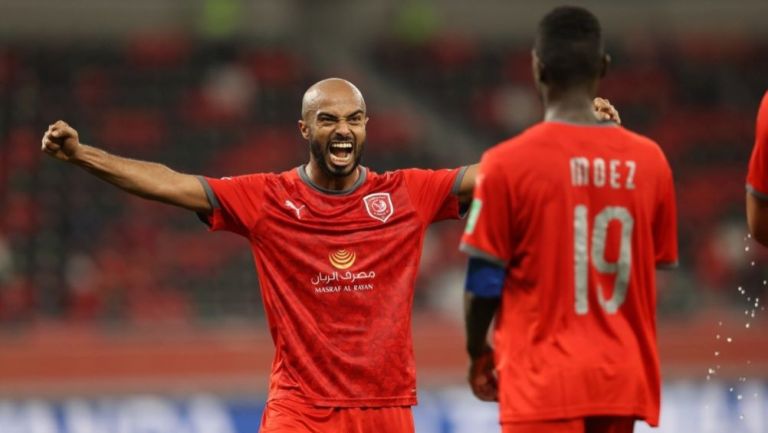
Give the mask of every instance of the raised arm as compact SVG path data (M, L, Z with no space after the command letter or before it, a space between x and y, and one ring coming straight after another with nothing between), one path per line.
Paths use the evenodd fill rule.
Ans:
M124 190L135 195L188 209L201 213L210 213L212 209L202 185L195 176L177 172L161 164L136 160L112 155L100 149L80 143L77 131L65 122L60 120L49 126L42 139L42 151L57 159L71 163Z

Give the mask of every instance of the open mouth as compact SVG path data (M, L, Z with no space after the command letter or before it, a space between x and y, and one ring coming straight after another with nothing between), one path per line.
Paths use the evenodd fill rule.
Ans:
M330 160L332 164L339 166L344 166L348 165L353 162L353 146L352 142L332 142L329 149L330 153Z

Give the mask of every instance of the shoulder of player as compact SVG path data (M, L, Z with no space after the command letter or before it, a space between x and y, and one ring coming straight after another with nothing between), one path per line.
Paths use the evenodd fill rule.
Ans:
M422 188L426 185L431 185L437 182L442 182L455 174L460 172L463 167L457 167L433 168L405 168L388 171L381 173L371 173L366 182L366 189L377 188L391 189L403 186L410 188L414 187L418 188ZM457 178L453 177L454 181Z
M411 167L413 168L407 168L397 169L380 173L371 172L371 180L383 181L399 179L422 176L426 176L444 169L422 168Z
M229 176L225 176L217 179L223 181L230 181L234 182L241 187L256 187L272 183L290 182L299 177L295 169L277 173L271 173L267 172L259 173L251 173Z
M761 101L760 105L758 109L757 117L756 121L757 121L758 134L764 134L768 129L768 92L767 90Z
M246 184L255 181L261 180L263 177L263 173L249 173L243 174L230 175L218 177L204 176L210 179L225 181L231 181L243 184Z
M633 145L638 147L663 158L666 159L662 147L656 141L651 138L641 134L622 127L620 130L629 137L633 144Z
M507 159L508 155L521 152L525 152L533 146L535 149L538 142L545 139L544 132L543 123L539 123L528 128L519 134L500 142L494 146L486 150L483 154L483 160L488 162L500 159Z
M760 107L759 110L762 114L767 115L768 115L768 91L766 91L761 101Z

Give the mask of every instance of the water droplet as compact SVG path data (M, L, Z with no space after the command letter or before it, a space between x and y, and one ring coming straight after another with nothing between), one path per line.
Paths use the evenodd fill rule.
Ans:
M742 400L743 396L740 394L738 395L737 396L737 400Z
M716 337L717 341L718 340L721 338L720 334L717 334Z
M706 381L710 381L710 375L707 375L706 377Z
M747 360L746 362L748 365L751 364L751 360Z
M730 387L729 390L729 392L733 392L734 388L732 387Z
M745 247L745 252L748 252L750 249L750 247L748 246Z
M751 238L751 234L749 232L747 235L747 239Z
M755 261L751 261L750 265L751 263L751 266L755 266Z
M746 323L745 326L745 328L750 328L750 323Z
M733 341L731 337L729 337L725 340L729 343L731 343Z
M763 285L768 285L768 280L763 280Z
M739 419L742 420L744 420L744 415L739 415Z
M709 374L712 375L716 373L716 372L713 368L709 368L708 371Z
M722 321L719 321L718 324L718 326L722 326Z
M719 351L715 351L714 354L715 356L719 356Z

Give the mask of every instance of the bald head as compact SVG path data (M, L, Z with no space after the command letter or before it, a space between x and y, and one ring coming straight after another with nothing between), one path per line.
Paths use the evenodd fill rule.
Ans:
M320 81L312 85L304 94L302 101L302 109L301 111L302 119L306 120L309 114L315 112L320 108L326 105L331 104L331 105L340 103L347 104L351 103L357 104L362 111L366 112L366 105L362 94L358 88L350 82L346 80L338 78L329 78Z
M366 136L366 125L368 121L364 99L359 89L349 82L338 78L331 78L317 82L305 92L302 102L302 117L298 122L299 129L303 138L308 141L310 149L310 158L308 169L314 181L326 187L343 185L350 186L356 177Z

